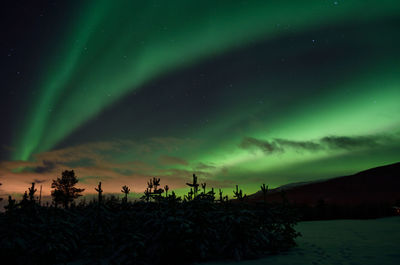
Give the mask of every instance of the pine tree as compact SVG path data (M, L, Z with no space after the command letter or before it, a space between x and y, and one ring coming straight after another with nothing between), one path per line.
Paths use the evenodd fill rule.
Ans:
M82 195L81 193L85 190L84 189L76 188L75 185L79 182L73 170L70 171L66 170L62 172L62 177L54 180L51 186L54 190L52 190L51 195L56 205L60 202L66 208L68 208L69 204Z
M13 199L12 198L9 194L8 199L8 205L4 206L4 207L6 210L6 212L11 212L15 210L13 209L15 209L17 205L16 206L16 201L17 200Z
M125 194L124 202L127 202L127 197L130 191L129 187L125 185L122 187L122 188L121 192Z
M36 188L35 190L35 183L32 183L32 184L31 188L28 188L29 194L28 192L29 200L29 201L33 203L35 200L34 195L37 190Z
M164 187L165 193L166 191L165 197L168 197L168 193L169 187L170 186L166 185Z
M243 196L243 193L241 189L239 191L239 188L237 184L236 186L236 191L233 191L234 195L234 197L240 201L242 201L247 198L247 196L245 193Z
M102 202L103 195L102 197L102 195L103 191L101 187L101 182L99 182L98 187L94 189L98 192L98 203L101 204Z
M29 200L28 199L28 194L26 190L23 195L23 197L19 204L22 208L28 207L30 204Z
M266 202L266 198L268 190L268 185L262 184L264 185L260 186L261 188L261 190L263 194L264 205Z
M206 194L206 183L201 183L201 186L203 190L203 194Z
M194 194L191 194L195 197L197 196L198 190L199 185L197 181L197 176L194 174L193 173L193 178L192 183L187 183L185 184L194 189L193 191L191 188L192 193Z
M159 198L164 191L162 188L158 188L160 185L160 178L153 177L153 181L152 181L154 189L153 192L153 198Z

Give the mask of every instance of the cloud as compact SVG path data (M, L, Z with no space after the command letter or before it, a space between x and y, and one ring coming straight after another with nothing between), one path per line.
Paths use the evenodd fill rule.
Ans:
M279 144L274 141L271 141L261 140L251 137L246 137L244 138L243 138L239 146L244 149L250 149L256 148L261 150L265 153L272 154L270 153L281 152L285 151L279 146Z
M311 141L295 141L283 139L275 139L274 141L282 148L289 148L287 147L297 150L302 150L315 151L323 149L323 148L320 143Z
M189 164L186 160L176 157L164 155L163 155L159 157L159 163L163 165L187 165Z
M33 169L33 172L38 173L45 173L53 171L56 167L56 163L47 160L43 160L43 166L38 166Z
M351 150L360 148L364 148L375 147L379 146L381 142L387 138L388 137L378 136L360 136L356 137L338 136L327 136L329 137L325 137L320 140L321 143L326 145L328 148L333 149L342 149Z
M43 183L43 194L50 194L52 180L60 177L63 170L74 170L79 180L78 187L86 189L85 194L95 193L94 188L98 181L102 181L104 188L106 192L120 192L121 186L126 185L130 186L133 192L143 192L150 177L157 176L162 178L163 184L167 184L172 188L182 188L194 172L202 177L210 177L208 172L198 169L189 171L176 169L177 166L189 166L188 161L168 154L178 149L194 149L200 143L186 138L182 139L170 137L164 138L152 138L139 142L128 140L119 140L87 143L60 149L48 151L36 154L33 161L0 161L0 175L3 189L8 193L22 193L29 187L31 182ZM154 157L160 157L159 162L170 165L172 168L163 168L158 164L154 162Z
M323 150L347 150L349 151L367 148L373 148L389 144L397 135L390 136L388 135L371 135L369 136L327 136L316 140L304 141L296 141L285 139L276 138L271 140L264 140L248 137L243 138L239 146L240 148L249 150L257 148L267 154L270 154L278 152L284 152L289 149L297 151L304 151L315 152Z
M45 180L35 179L32 181L37 184L39 184L47 182L49 180Z

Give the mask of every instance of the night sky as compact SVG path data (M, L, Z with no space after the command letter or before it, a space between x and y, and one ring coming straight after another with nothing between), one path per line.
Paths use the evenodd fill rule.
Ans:
M21 193L33 182L43 185L44 194L49 194L52 179L60 176L63 169L74 169L87 193L93 193L97 182L102 181L105 192L119 192L122 185L129 185L134 192L143 192L147 180L154 176L160 177L162 186L167 184L179 193L194 172L209 186L226 189L230 194L236 183L248 194L256 191L262 182L274 187L294 182L308 181L350 174L368 168L400 161L400 4L398 0L353 1L349 0L213 1L121 1L98 0L94 1L7 1L1 8L0 66L1 70L0 111L0 168L1 196Z

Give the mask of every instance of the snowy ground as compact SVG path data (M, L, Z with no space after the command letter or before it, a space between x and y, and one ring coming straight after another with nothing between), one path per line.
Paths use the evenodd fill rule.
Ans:
M201 265L259 265L263 264L274 265L337 265L341 264L346 265L354 265L358 264L363 265L383 265L400 264L400 217L392 217L373 220L348 220L318 221L302 222L297 225L296 230L302 233L303 236L297 239L298 246L286 253L267 257L262 259L236 262L214 262L204 263Z

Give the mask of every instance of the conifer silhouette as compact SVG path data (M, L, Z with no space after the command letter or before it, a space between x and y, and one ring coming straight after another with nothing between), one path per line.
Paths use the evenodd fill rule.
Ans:
M266 202L266 197L268 190L268 185L263 184L261 187L261 191L263 192L263 198L265 204Z
M125 185L121 188L123 189L120 191L125 194L124 201L125 202L127 202L127 197L130 191L129 187Z
M168 197L168 193L169 187L170 186L166 185L164 187L165 193L166 191L165 197Z
M242 201L247 198L247 196L245 193L243 196L243 193L241 189L239 191L239 188L237 184L236 186L236 191L233 191L234 195L234 197L240 201Z
M32 183L32 185L29 189L28 187L29 195L29 200L30 202L34 202L35 201L34 196L34 195L37 190L36 188L35 190L35 183Z
M75 185L79 182L73 170L70 171L66 170L62 172L62 177L54 180L51 186L54 190L51 191L51 195L56 206L58 203L62 203L65 209L67 209L70 203L75 199L81 196L84 189L76 188Z
M73 200L66 206L66 210L55 209L51 207L32 207L35 190L35 185L25 192L21 203L16 205L14 200L9 196L5 214L0 214L0 223L8 226L0 225L0 254L6 260L18 260L21 256L21 261L14 264L65 264L80 263L82 258L98 261L116 261L112 264L140 264L144 265L177 264L185 264L218 258L250 258L263 254L267 251L279 251L295 245L294 238L299 235L293 228L296 222L295 216L288 206L264 207L263 212L245 203L236 204L226 203L216 205L214 188L206 189L206 183L201 184L202 192L194 196L198 189L197 176L189 186L190 190L183 201L166 185L160 189L160 179L155 177L149 180L144 199L155 201L147 203L137 202L122 205L117 196L104 197L101 181L95 190L99 193L99 204L94 200L86 205L84 201L75 205ZM235 198L242 200L247 196L236 185ZM130 190L125 184L120 191L126 195L122 203L126 201ZM219 188L219 202L229 201ZM64 190L54 188L53 197ZM166 197L160 196L165 189ZM18 237L18 242L11 240ZM264 218L267 216L274 216L274 218ZM71 172L65 172L70 177ZM64 203L63 199L57 202ZM268 189L263 184L264 190ZM21 209L17 209L20 204Z
M203 190L203 193L206 194L206 183L201 183L201 186Z
M150 202L149 201L151 197L151 190L150 188L146 188L146 190L144 192L144 196L143 196L140 198L146 200L146 202Z
M214 188L211 188L211 192L210 190L207 194L210 196L214 197L216 193L214 192Z
M29 197L27 191L25 191L23 195L23 197L20 203L18 204L23 208L24 208L28 206L29 204L30 206L30 203L28 199Z
M160 178L158 178L154 177L152 182L153 184L154 189L153 192L153 196L156 197L161 195L164 191L164 190L160 188L159 190L158 186L160 186Z
M101 182L99 182L98 187L94 189L98 192L98 203L101 204L102 202L102 195L103 191L101 187Z
M5 206L3 207L5 208L7 212L11 212L17 207L16 202L16 201L17 200L13 199L12 198L9 194L8 199L8 204Z
M224 199L223 196L223 192L220 188L219 191L219 202L222 203Z
M197 182L197 177L194 173L193 175L193 178L192 183L187 183L185 184L194 189L192 190L191 188L191 190L193 197L196 197L197 196L199 184Z
M187 195L184 196L184 199L188 201L191 201L194 197L194 193L192 188L191 188Z

